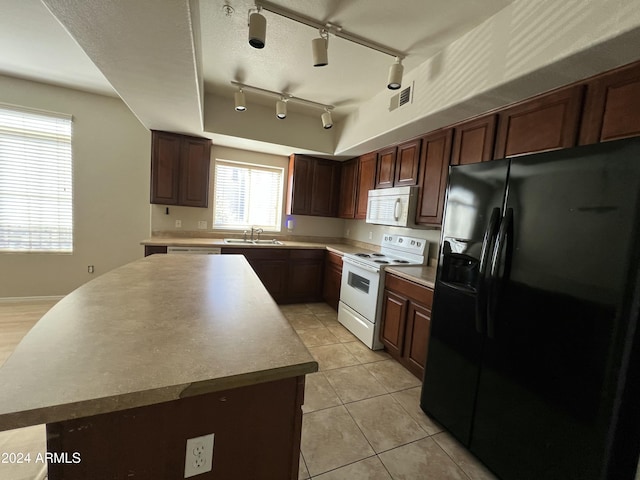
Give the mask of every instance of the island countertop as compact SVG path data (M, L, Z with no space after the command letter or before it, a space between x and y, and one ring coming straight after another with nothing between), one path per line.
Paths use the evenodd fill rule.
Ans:
M319 367L244 258L238 255L152 255L111 271L82 286L64 298L41 319L21 342L0 370L0 431L37 424L56 422L175 400L186 397L302 375L316 371Z

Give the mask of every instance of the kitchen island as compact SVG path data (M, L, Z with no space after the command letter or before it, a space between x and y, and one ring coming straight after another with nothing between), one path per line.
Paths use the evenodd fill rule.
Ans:
M49 479L184 478L185 461L191 461L185 440L214 433L213 470L197 478L297 478L305 375L318 370L315 362L242 255L192 256L152 255L119 268L93 280L65 297L34 326L0 370L0 430L47 423L47 450L58 454L49 458Z

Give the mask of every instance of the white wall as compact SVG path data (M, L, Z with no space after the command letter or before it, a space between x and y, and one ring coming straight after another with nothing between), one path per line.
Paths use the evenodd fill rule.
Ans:
M414 82L414 102L388 112L389 99L398 92L382 91L334 127L338 140L335 154L341 155L358 155L411 138L508 104L593 75L640 58L640 11L637 0L517 0L404 76L403 88Z
M7 77L0 75L0 102L34 108L71 114L73 118L74 251L71 255L51 254L0 254L0 297L14 297L64 295L98 275L143 256L143 249L139 242L150 235L149 195L150 153L150 134L141 124L121 100L109 97ZM87 271L87 265L95 265L95 272L92 276Z

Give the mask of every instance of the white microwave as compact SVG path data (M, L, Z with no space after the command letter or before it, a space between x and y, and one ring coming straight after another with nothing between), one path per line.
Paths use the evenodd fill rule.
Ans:
M400 187L372 190L368 191L368 201L366 219L366 223L404 227L415 226L415 219L418 200L418 186L406 186Z

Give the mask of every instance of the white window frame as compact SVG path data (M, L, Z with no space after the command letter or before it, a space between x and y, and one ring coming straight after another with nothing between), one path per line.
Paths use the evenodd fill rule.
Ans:
M72 140L73 128L71 115L31 109L12 105L0 104L0 253L42 253L69 254L73 252L73 175Z
M214 197L213 220L213 229L220 230L228 230L241 231L246 230L252 227L261 228L266 232L272 232L277 233L282 231L283 193L285 177L285 169L282 167L252 163L248 162L215 158L214 164ZM217 216L220 198L218 196L221 190L218 181L218 166L225 166L244 169L251 171L258 171L274 173L279 175L279 183L275 197L275 204L274 208L275 222L269 225L258 222L251 222L250 212L251 204L255 199L251 198L247 201L245 223L240 222L232 223L221 223Z

